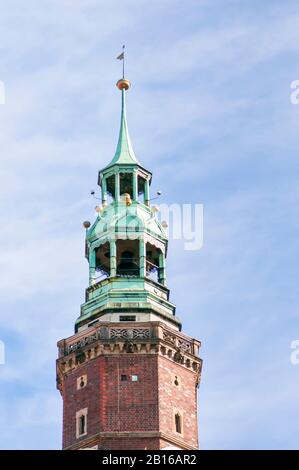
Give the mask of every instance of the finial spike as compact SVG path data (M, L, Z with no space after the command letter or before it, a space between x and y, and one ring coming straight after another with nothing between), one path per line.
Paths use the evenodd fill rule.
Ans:
M123 80L125 77L124 73L125 69L125 45L122 46L123 52L123 78L122 76Z
M123 78L124 80L125 74L124 75L125 69L125 45L123 45L122 48L122 53L118 56L117 57L118 60L122 60L123 62L122 66L123 72L122 80Z

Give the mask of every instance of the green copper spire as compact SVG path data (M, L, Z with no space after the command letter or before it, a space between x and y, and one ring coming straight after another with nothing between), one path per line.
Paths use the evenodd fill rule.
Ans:
M86 232L86 257L89 263L89 286L86 292L86 300L82 306L80 316L76 322L76 331L90 326L94 320L105 321L120 320L121 316L134 319L143 322L164 320L172 328L181 329L181 322L175 315L175 307L169 300L169 291L166 285L166 261L168 240L166 232L156 216L157 208L151 206L150 191L151 173L140 165L135 156L129 136L126 118L125 95L130 86L130 82L122 77L117 83L117 87L121 92L122 105L119 138L115 154L110 164L100 171L98 182L101 188L102 206L96 208L97 218L92 225L87 221L83 222Z
M119 135L118 142L115 154L109 166L116 164L137 164L139 163L135 155L130 138L127 124L126 111L125 94L130 85L130 81L122 79L117 82L117 87L121 90L122 96L122 102L121 117L120 130Z

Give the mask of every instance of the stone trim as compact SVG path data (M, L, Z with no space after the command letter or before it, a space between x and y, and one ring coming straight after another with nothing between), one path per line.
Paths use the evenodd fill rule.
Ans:
M121 327L119 322L109 323L100 322L95 326L90 328L88 334L86 330L67 339L58 342L59 352L59 357L57 360L57 388L63 393L63 380L64 374L72 373L83 365L101 355L136 354L142 355L154 354L162 356L167 360L176 362L179 366L197 375L196 383L199 384L201 375L202 361L198 356L198 351L200 346L200 342L169 328L163 322L150 322L138 323L138 327L135 322L129 322Z
M146 432L100 432L96 434L85 439L83 439L79 442L70 446L64 448L64 450L83 450L83 445L87 447L92 447L99 444L101 438L133 438L131 439L142 438L146 439L151 438L157 438L166 441L183 449L190 450L198 450L198 448L189 444L173 435L166 433L158 431L150 431Z
M195 339L191 338L176 330L173 330L161 322L139 322L137 327L136 322L128 323L120 328L120 322L99 322L98 324L57 343L59 350L59 357L65 356L82 348L98 340L112 340L114 332L121 330L123 331L122 336L123 339L128 339L128 336L133 339L137 338L144 339L153 338L161 339L166 343L181 350L182 352L197 356L201 343Z

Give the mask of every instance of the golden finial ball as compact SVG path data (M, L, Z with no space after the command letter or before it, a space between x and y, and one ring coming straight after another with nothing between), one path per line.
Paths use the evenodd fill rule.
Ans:
M84 221L83 223L83 227L87 230L91 225L92 224L88 221Z
M125 79L121 79L116 83L116 87L117 86L119 90L123 90L123 89L127 90L129 89L131 85L129 80Z

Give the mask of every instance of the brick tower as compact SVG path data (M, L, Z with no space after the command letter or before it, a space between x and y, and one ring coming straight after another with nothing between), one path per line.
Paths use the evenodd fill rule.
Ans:
M197 388L200 380L201 362L199 355L200 342L182 333L180 320L175 315L175 307L169 300L169 291L166 286L165 263L167 248L167 237L164 226L156 218L157 207L151 205L149 190L152 174L141 166L134 153L128 132L126 116L125 96L131 82L123 78L116 83L122 97L121 120L119 138L115 154L110 164L100 171L98 183L101 188L102 206L97 208L97 218L94 223L84 222L86 233L86 257L89 263L89 286L86 290L86 298L75 324L75 335L58 342L59 356L57 360L57 386L63 398L63 449L91 449L112 450L142 449L153 450L167 448L198 449L197 398Z

